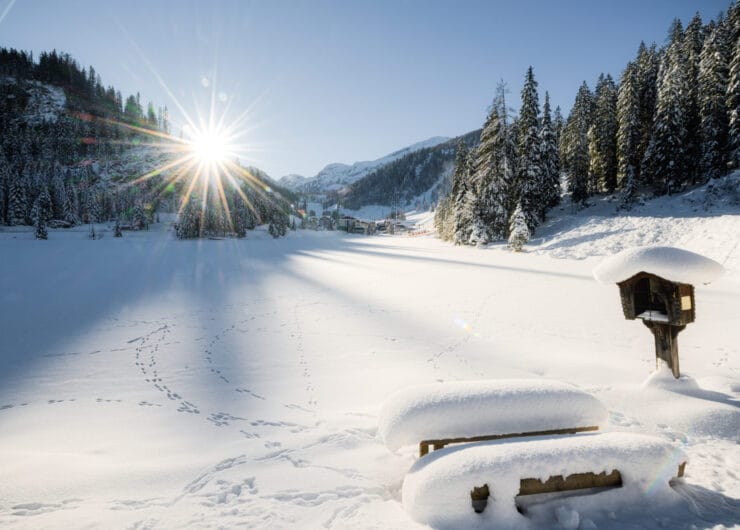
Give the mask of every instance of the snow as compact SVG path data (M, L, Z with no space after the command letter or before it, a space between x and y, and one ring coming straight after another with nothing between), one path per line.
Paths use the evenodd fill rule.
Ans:
M603 261L593 272L595 278L602 283L615 283L628 279L641 272L649 272L671 281L692 284L707 284L719 278L724 272L722 265L713 260L692 252L679 248L660 246L652 246L625 250Z
M23 115L26 122L30 125L38 125L44 123L55 123L60 115L64 110L66 105L66 96L63 89L60 87L39 82L39 81L28 80L24 82L28 95L28 101ZM13 77L9 76L0 76L0 87L4 84L16 84L17 80Z
M592 426L598 426L605 423L607 412L601 403L591 395L572 386L557 381L512 379L508 380L488 380L449 382L441 384L422 385L403 389L389 398L382 408L379 419L379 434L391 451L406 445L416 445L423 440L530 432Z
M678 465L688 460L679 447L658 438L628 433L607 433L546 437L517 441L484 442L441 449L417 461L405 477L402 490L403 504L410 516L418 522L437 528L473 528L485 525L491 528L520 528L526 526L526 520L517 512L515 501L522 478L533 478L545 481L552 476L591 472L608 474L616 469L621 473L623 486L600 494L603 503L613 507L638 504L673 503L678 496L669 486L669 480L677 475ZM487 508L480 514L475 513L471 506L470 492L472 487L488 484L490 495ZM560 517L569 525L579 517L560 508Z
M534 529L558 528L557 508L579 512L579 526L603 530L740 528L740 406L740 252L733 251L740 228L740 209L724 202L705 210L704 199L693 194L654 201L622 218L611 215L614 205L596 204L583 212L564 212L517 255L499 245L484 249L450 246L431 236L367 236L299 230L275 241L261 228L241 240L176 241L164 223L114 239L108 226L95 227L105 237L89 241L86 227L49 230L49 241L35 241L30 227L0 227L0 520L2 528L184 528L425 528L405 512L400 487L419 454L413 446L391 453L377 436L380 408L390 395L410 386L474 380L551 379L567 382L598 398L609 411L608 430L652 436L689 455L685 479L672 488L676 496L653 495L650 506L609 502L618 491L533 503L523 521ZM682 377L676 381L663 367L656 374L653 338L644 326L624 319L615 287L594 282L590 271L606 256L644 243L678 246L722 262L728 272L709 287L696 285L697 320L678 336Z

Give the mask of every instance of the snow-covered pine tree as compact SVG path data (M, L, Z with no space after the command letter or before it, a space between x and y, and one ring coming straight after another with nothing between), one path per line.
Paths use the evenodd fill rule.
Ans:
M132 221L135 227L139 230L148 229L148 220L146 214L142 205L137 203L134 207L132 214Z
M198 200L192 195L188 201L181 208L178 217L178 222L176 226L176 236L180 239L192 239L200 237L201 233L201 214Z
M547 208L551 208L559 203L561 194L560 183L560 170L558 142L551 116L551 111L549 94L546 90L545 96L539 142L540 146L540 166L544 174L542 196L543 199L539 213L541 221L545 219L545 213Z
M618 124L616 148L617 154L617 185L622 191L622 203L626 204L633 201L636 188L637 169L639 165L638 152L638 146L640 138L640 127L639 120L640 106L637 82L637 66L633 63L629 63L622 74L618 91L617 104L617 120Z
M48 192L44 186L34 203L32 214L35 230L35 235L36 239L41 239L46 240L48 237L47 227L52 211L52 206L51 199Z
M470 151L464 141L459 141L457 148L455 166L448 210L448 221L449 227L445 231L453 241L459 244L469 238L472 220L472 205L468 203L472 198L468 191L473 191L472 179L471 156Z
M728 115L726 105L728 66L723 26L718 25L705 39L700 58L698 82L699 86L698 94L700 121L699 131L701 156L699 165L700 181L717 177L725 173L727 169L728 153Z
M638 50L636 65L636 82L640 107L639 118L639 139L637 145L637 150L634 157L639 163L635 166L636 180L650 185L649 177L642 174L642 162L652 135L655 111L657 100L657 80L659 65L659 57L654 44L648 49L642 41Z
M574 104L563 131L561 155L565 161L567 176L568 189L571 193L573 203L584 204L589 196L588 189L589 166L590 166L588 143L588 131L591 125L593 110L593 98L589 88L585 81L578 90Z
M460 236L456 235L456 239L462 242L478 243L505 238L508 233L508 218L515 187L514 177L516 150L515 138L507 123L508 111L505 95L508 90L503 82L497 86L497 93L481 133L481 140L472 157L472 183L467 188L463 216L470 219L470 228L467 234Z
M510 247L516 252L521 251L524 245L529 241L530 233L526 220L526 216L523 210L521 203L518 203L511 218L508 242Z
M686 97L687 91L683 53L679 41L671 44L663 55L659 72L658 97L652 137L643 158L642 168L656 193L662 194L674 192L686 178L685 154L684 150L686 139L685 116ZM673 34L677 33L674 27Z
M618 126L616 113L617 101L617 90L611 75L601 74L596 86L593 117L589 135L590 174L592 182L590 192L612 192L616 188L617 180L617 167L616 144L617 130Z
M273 218L273 219L270 220L268 227L268 233L274 238L278 238L280 235L280 230L278 226L277 220Z
M534 229L539 223L544 213L542 206L546 204L543 194L546 187L545 178L545 170L540 166L541 156L538 119L539 113L539 106L536 80L534 78L533 69L530 65L527 71L521 95L522 103L519 116L518 146L518 169L516 181L517 196L519 200L530 230Z
M740 38L737 38L735 42L730 65L726 97L726 106L728 113L729 124L728 125L728 148L729 168L733 170L740 169ZM740 12L740 2L736 3L738 12Z
M700 14L697 12L688 24L684 33L682 43L685 60L685 74L687 85L686 117L685 115L687 141L685 149L686 153L686 162L687 178L694 183L697 179L698 163L701 153L701 149L699 105L699 78L700 56L702 50L704 38L704 30Z
M26 220L27 202L25 189L18 174L10 174L10 180L7 217L9 225L21 225L26 224Z

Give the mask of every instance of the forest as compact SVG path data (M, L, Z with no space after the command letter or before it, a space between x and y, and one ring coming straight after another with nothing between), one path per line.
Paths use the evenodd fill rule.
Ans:
M480 136L480 143L472 149L462 141L458 146L449 192L439 203L435 213L435 223L442 238L460 244L481 244L509 238L518 248L545 218L548 210L559 203L565 191L575 206L584 206L595 194L618 194L622 207L627 209L642 197L676 193L740 168L740 3L734 2L726 13L704 24L698 12L684 28L679 19L673 21L664 47L640 43L636 57L626 65L618 82L609 74L600 74L593 90L584 81L578 89L572 109L565 121L558 107L552 112L547 91L540 111L537 83L532 66L527 69L518 116L514 116L506 101L507 90L504 82L498 87Z

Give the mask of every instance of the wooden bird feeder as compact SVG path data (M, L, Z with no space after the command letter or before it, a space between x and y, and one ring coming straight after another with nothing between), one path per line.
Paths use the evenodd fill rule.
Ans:
M656 359L662 359L669 366L675 378L680 378L677 336L687 325L695 320L694 287L690 284L669 281L657 275L645 272L641 272L617 284L620 290L622 308L626 319L632 320L641 319L643 323L654 334Z
M708 283L721 275L725 271L720 264L710 259L685 250L669 247L642 247L622 252L606 260L594 270L594 275L600 282L615 282L619 287L623 312L626 319L631 320L640 319L651 331L654 337L656 358L665 361L676 379L680 377L677 336L690 323L695 322L695 295L693 283Z

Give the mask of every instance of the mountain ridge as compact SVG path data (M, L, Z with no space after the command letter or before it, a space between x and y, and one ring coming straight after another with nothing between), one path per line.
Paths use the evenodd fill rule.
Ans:
M423 149L433 147L449 141L449 137L435 136L396 150L375 160L363 161L358 161L351 164L336 162L328 164L313 177L307 177L296 174L292 174L281 177L278 181L281 185L295 191L314 193L337 191L360 180L378 168L391 163L410 153Z

